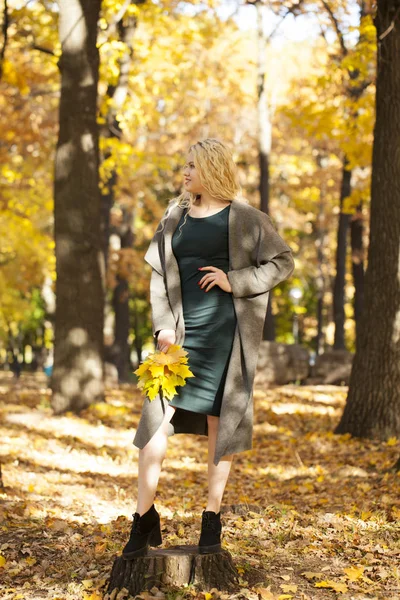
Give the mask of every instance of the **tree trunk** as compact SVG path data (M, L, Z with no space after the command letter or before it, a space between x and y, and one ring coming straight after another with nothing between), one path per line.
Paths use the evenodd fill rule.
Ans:
M166 549L149 550L146 556L127 561L120 557L115 559L112 570L105 600L111 599L114 590L126 590L131 596L135 596L141 592L162 585L181 587L188 585L198 586L202 590L209 590L214 587L220 590L233 590L237 586L238 574L230 554L225 550L211 554L198 554L198 546L178 546Z
M316 278L317 300L317 333L315 347L317 356L323 353L325 344L324 329L324 311L326 287L325 265L326 261L325 251L326 227L326 189L325 174L321 170L322 174L320 188L320 193L318 214L317 223L317 238L316 242L317 250L317 260L318 270ZM324 162L320 154L317 154L317 167L322 170Z
M118 372L118 378L120 382L125 382L129 380L129 368L130 364L128 339L130 327L129 300L129 284L127 278L119 275L117 277L117 285L114 290L113 297L113 306L115 317L114 340L112 352ZM121 242L121 250L127 249L132 247L134 242L134 235L132 230L133 214L132 210L123 209L123 221L116 229L118 232Z
M353 307L354 305L354 316L356 327L356 344L359 334L360 321L363 309L364 301L364 259L363 236L364 229L363 224L363 216L361 206L358 206L354 215L352 216L350 225L351 239L352 271L355 293Z
M343 208L344 200L350 195L351 189L351 171L347 169L348 161L346 156L343 162L343 169L341 190L340 197L340 211L337 238L336 263L336 273L333 292L333 304L335 331L334 340L334 349L345 349L345 333L344 329L345 321L345 311L344 307L345 301L345 284L346 266L347 244L347 236L350 219L350 215L343 212Z
M400 260L399 252L400 242L400 172L396 158L399 153L400 125L400 14L398 8L398 0L378 0L377 13L375 20L378 37L378 62L376 92L376 119L374 133L373 162L371 194L371 225L365 293L365 305L360 326L360 337L353 365L348 396L344 412L336 431L362 437L373 437L384 440L392 436L400 437L400 282L399 278Z
M103 137L118 139L122 138L122 131L117 116L123 109L128 93L129 75L133 54L133 41L138 18L134 15L122 15L117 25L120 40L125 46L125 51L119 61L119 74L117 84L108 87L107 96L112 102L107 118L107 123L102 132ZM128 381L129 361L129 348L128 344L129 330L129 288L128 281L118 274L118 282L113 292L112 304L114 311L115 322L114 327L114 340L111 355L118 372L119 382ZM108 263L108 252L110 232L110 213L115 201L115 188L117 181L117 174L114 168L106 184L107 191L102 194L102 219L104 254L106 267ZM119 232L118 227L113 228L112 233L119 235L121 240L120 248L132 247L134 238L131 229L129 237L125 234L125 222L122 228L122 233ZM112 155L108 152L103 159L108 159ZM132 4L139 4L142 2L132 1Z
M107 98L112 101L110 108L106 117L106 123L102 129L101 135L106 138L120 139L122 136L122 131L116 115L122 110L128 94L129 76L129 72L133 55L133 43L134 35L137 25L137 17L134 15L128 15L122 14L116 26L119 35L119 39L125 46L125 50L118 62L119 71L117 83L114 85L109 85L106 94ZM117 175L114 168L106 184L107 190L102 193L102 227L105 261L106 266L108 261L108 251L110 232L110 212L115 200L115 188L117 181ZM109 151L104 157L104 161L112 155ZM132 2L132 4L139 4L140 2Z
M54 367L51 384L53 392L52 405L55 412L60 413L69 410L78 411L94 402L103 399L103 341L104 275L100 226L100 197L98 183L98 133L96 119L99 57L96 42L100 0L60 0L59 5L60 24L59 29L62 51L59 65L61 72L61 95L59 112L60 124L55 166L55 233L57 278L56 295Z
M265 88L266 67L266 55L268 40L263 28L263 12L266 8L259 2L255 2L257 14L258 67L257 103L258 125L259 178L260 210L269 215L270 181L269 165L272 141L272 127L270 110ZM275 341L275 328L274 317L272 311L272 289L269 295L269 299L264 326L263 335L263 340Z

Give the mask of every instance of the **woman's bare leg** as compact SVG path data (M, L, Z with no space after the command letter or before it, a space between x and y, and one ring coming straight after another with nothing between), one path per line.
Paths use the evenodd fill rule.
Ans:
M225 456L219 462L217 466L213 463L219 421L219 417L208 415L208 479L208 502L205 510L219 513L222 500L232 463L233 455Z
M138 488L137 497L137 506L136 511L141 515L147 512L152 505L155 497L162 465L166 452L168 439L167 432L168 424L172 417L176 409L168 404L162 423L156 432L143 449L139 450Z

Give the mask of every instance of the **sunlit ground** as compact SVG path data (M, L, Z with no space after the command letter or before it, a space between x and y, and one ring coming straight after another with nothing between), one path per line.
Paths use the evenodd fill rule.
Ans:
M230 598L279 600L367 599L400 600L400 476L390 469L400 454L400 445L396 439L381 443L333 435L346 398L346 388L285 386L272 390L254 389L255 418L253 450L236 455L224 499L223 516L223 544L231 553L241 575L241 591L231 596L216 592L209 596L189 588L178 593L164 590L141 596L145 598ZM5 489L0 496L0 597L4 599L101 600L113 561L126 542L135 506L138 450L132 445L143 399L133 385L107 391L107 403L95 405L79 417L72 414L53 417L45 376L24 376L16 384L8 373L0 376L0 416L1 458ZM201 514L206 502L207 478L207 438L179 434L170 439L156 501L163 523L163 546L198 543Z

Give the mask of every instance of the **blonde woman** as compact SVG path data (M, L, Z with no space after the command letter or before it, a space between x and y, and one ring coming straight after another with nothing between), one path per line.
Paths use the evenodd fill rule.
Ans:
M268 216L239 198L240 192L237 169L230 151L221 141L209 137L190 146L183 172L184 193L171 201L158 227L144 259L152 266L150 289L153 330L158 349L166 351L171 344L181 344L188 352L188 364L194 375L169 403L159 395L152 403L145 399L139 424L133 443L139 448L139 467L137 504L129 539L123 550L123 558L130 559L145 553L149 545L160 545L162 541L159 515L153 504L169 436L178 433L192 433L208 436L208 500L202 516L199 550L202 554L221 550L221 529L220 508L234 454L252 448L253 406L253 383L270 290L293 272L293 260L290 249L275 230Z

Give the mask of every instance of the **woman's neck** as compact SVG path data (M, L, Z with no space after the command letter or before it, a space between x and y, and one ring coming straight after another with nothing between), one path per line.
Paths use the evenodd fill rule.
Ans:
M201 197L196 199L193 204L197 207L200 207L205 210L209 210L214 208L218 208L225 204L229 203L229 200L223 201L211 196L207 194L202 194Z

